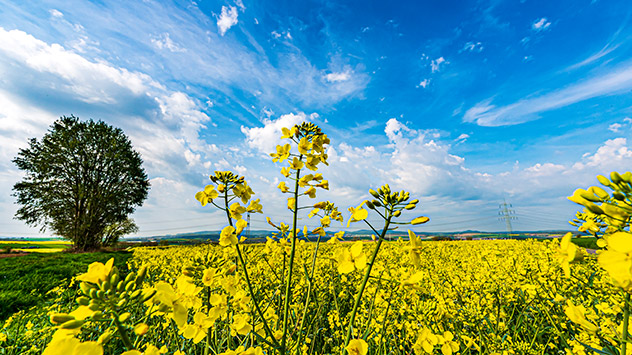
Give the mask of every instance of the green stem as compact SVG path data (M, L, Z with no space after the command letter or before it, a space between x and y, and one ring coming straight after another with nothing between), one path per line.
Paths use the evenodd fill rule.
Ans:
M121 338L124 344L128 351L133 350L134 350L134 347L129 338L125 330L121 324L118 319L118 315L114 313L114 323Z
M211 345L212 333L214 327L211 327L207 330L206 345L204 349L204 355L208 355L209 354L209 350ZM205 301L207 309L207 315L210 311L210 304L211 290L210 286L205 288L207 288L207 298Z
M259 303L252 287L247 270L245 262L240 249L239 244L235 245L240 263L242 267L250 295L252 301L259 316L261 317L266 334L272 339L276 347L279 347L279 344L275 338L273 333L270 328L259 305ZM233 226L232 220L228 208L228 186L227 184L224 197L227 209L226 211L230 227Z
M627 344L628 336L628 325L630 313L630 293L626 292L625 296L624 311L623 326L622 343L621 354L625 355L626 353Z
M301 322L299 329L299 336L298 343L300 344L302 340L303 331L304 323L312 291L314 271L315 269L315 264L318 250L321 239L321 235L319 234L316 245L313 257L311 268L310 278L308 280L308 290L307 295L304 306ZM300 353L299 349L297 346L297 353Z
M391 215L389 214L388 218L387 218L382 232L379 236L377 243L370 260L367 266L361 285L359 292L357 293L350 319L345 342L343 349L344 354L344 348L346 348L350 341L352 335L353 325L360 303L362 295L366 286L373 266L379 250L389 226L390 225Z
M281 354L286 355L287 337L289 314L289 304L291 292L291 281L296 248L297 230L298 202L298 196L300 173L300 168L296 172L296 177L294 195L293 225L292 228L292 240L290 257L288 269L288 276L286 282L286 286L284 304L283 333L281 347ZM302 154L300 158L302 162Z

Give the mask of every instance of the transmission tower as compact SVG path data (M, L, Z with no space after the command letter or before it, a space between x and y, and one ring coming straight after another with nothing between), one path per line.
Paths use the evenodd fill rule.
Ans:
M499 205L499 207L500 211L498 212L499 216L499 220L504 220L506 224L507 231L508 237L512 232L511 220L517 220L517 217L515 215L515 211L512 209L512 205L507 203L505 199L503 199L503 203Z
M250 212L247 212L247 230L246 234L247 238L250 238L251 224L250 216Z

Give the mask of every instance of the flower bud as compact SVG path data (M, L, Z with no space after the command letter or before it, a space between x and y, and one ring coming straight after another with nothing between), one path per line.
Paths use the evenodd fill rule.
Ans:
M413 225L421 224L426 223L429 221L429 218L425 216L419 216L421 217L417 217L410 222Z
M117 287L116 287L119 292L124 290L125 286L126 286L124 280L122 280L118 282Z
M609 187L611 184L611 182L605 177L601 175L598 175L597 178L600 183L605 186Z
M399 217L401 214L401 210L396 210L395 212L394 210L393 216L395 217Z
M76 298L76 302L80 305L86 306L90 303L90 299L84 296L83 296Z
M81 282L80 287L80 288L84 295L88 296L90 295L91 285L86 282Z
M135 279L135 275L136 276L134 272L130 272L126 277L125 279L125 283L127 284L131 282Z
M610 180L616 184L619 184L622 180L621 176L615 171L612 171L610 175Z
M134 326L134 331L137 335L141 336L147 333L149 329L149 326L145 323L140 323Z
M84 320L71 320L61 324L60 328L62 329L66 329L68 330L80 328L85 322Z
M588 202L583 205L587 208L587 209L593 213L600 215L600 214L604 214L604 211L597 205L591 202Z
M378 200L376 199L377 200L372 200L372 204L377 207L382 207L382 203Z
M379 196L378 192L374 191L376 190L370 189L369 192L373 197L378 198L379 198Z
M365 204L367 207L368 208L374 210L375 208L375 207L371 201L367 200L366 199Z
M612 195L613 195L614 199L621 201L625 201L625 195L624 195L618 191L614 191Z
M65 313L58 313L50 316L50 322L54 324L61 324L75 319L75 317Z
M101 291L105 291L110 289L110 283L109 281L105 281L100 284Z
M117 274L113 274L110 279L110 282L111 288L115 288L117 285L120 279L119 275Z
M118 321L122 323L123 323L130 319L131 315L131 313L127 312L125 312L118 317Z
M147 273L147 266L142 266L138 272L138 276L136 278L136 283L137 285L141 285L145 278Z
M406 211L407 210L411 210L415 208L416 206L417 205L411 203L405 206Z
M97 311L93 313L91 317L92 320L99 320L103 318L103 313L101 311Z

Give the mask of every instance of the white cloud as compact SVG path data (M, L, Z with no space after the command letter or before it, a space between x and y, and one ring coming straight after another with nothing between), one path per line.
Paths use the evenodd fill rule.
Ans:
M475 123L481 126L495 126L512 125L534 120L539 118L540 113L571 105L589 99L602 96L623 93L632 88L632 62L627 62L615 69L572 84L565 87L539 96L529 95L525 98L502 106L498 106L492 103L492 98L480 102L465 112L463 121Z
M281 116L275 120L267 119L263 120L263 127L254 127L250 128L242 126L241 129L242 133L246 136L246 142L248 146L262 153L267 154L274 152L277 145L282 143L280 137L282 128L290 128L304 121L310 121L318 116L315 114L307 115L300 111L298 114L286 114Z
M0 186L7 192L20 176L9 162L26 143L28 138L41 137L51 123L61 115L73 113L83 119L93 118L121 128L130 138L135 149L141 153L147 173L153 179L163 178L172 181L179 181L187 187L188 172L202 170L203 162L214 158L218 148L199 139L199 131L211 120L193 99L181 92L169 90L146 74L126 70L105 62L93 62L57 44L48 44L18 30L6 31L0 27L0 76L6 79L0 83L0 172L11 172L0 176ZM11 201L0 199L1 219L10 219L15 209ZM141 218L136 220L142 228L147 226ZM149 199L155 198L156 190L151 189ZM175 209L185 202L180 202L173 205Z
M62 14L59 10L53 9L52 8L49 12L51 16L57 18L62 18L63 16L63 12Z
M481 42L467 42L464 46L459 52L469 51L470 52L476 52L481 53L484 48Z
M344 71L346 72L335 72L326 74L325 78L328 82L332 83L346 81L350 79L351 75L349 71Z
M468 134L463 133L459 135L456 139L456 141L463 143L464 142L470 137Z
M427 79L424 79L415 87L420 88L426 88L428 87L430 83L430 79L426 78Z
M611 131L617 134L622 126L622 124L618 123L613 123L607 128Z
M238 23L238 15L237 8L233 6L227 7L222 5L222 11L217 21L217 25L219 30L220 35L224 35L227 30Z
M186 52L186 49L182 48L175 43L174 43L170 37L169 33L164 33L159 36L155 38L152 38L151 41L158 49L166 49L172 52Z
M443 66L450 63L443 58L444 57L440 57L436 59L431 61L431 67L432 73L439 71L441 66Z
M533 22L531 27L533 31L539 32L547 30L550 26L551 22L546 19L548 18L543 17L542 18Z

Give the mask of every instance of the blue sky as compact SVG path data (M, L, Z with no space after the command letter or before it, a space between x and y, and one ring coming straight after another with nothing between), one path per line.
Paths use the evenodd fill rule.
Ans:
M318 197L334 201L344 210L366 198L368 189L386 183L398 189L406 189L421 200L417 213L429 215L432 221L417 231L503 230L505 224L497 220L498 206L505 198L516 210L515 230L564 228L578 207L565 199L574 189L597 184L595 176L632 167L632 110L630 103L632 84L632 8L627 1L420 1L416 2L326 1L253 2L249 1L66 1L0 2L0 236L37 235L37 230L12 219L16 209L10 189L22 176L10 161L31 137L41 137L54 120L63 114L99 119L124 129L142 155L153 187L146 203L134 215L142 236L222 228L222 215L197 204L192 195L206 184L213 170L233 170L247 177L264 206L264 215L254 218L252 228L265 228L264 216L280 221L289 219L282 194L275 187L282 177L267 155L276 144L279 128L307 120L318 123L331 138L330 167L323 171L332 188Z

